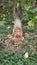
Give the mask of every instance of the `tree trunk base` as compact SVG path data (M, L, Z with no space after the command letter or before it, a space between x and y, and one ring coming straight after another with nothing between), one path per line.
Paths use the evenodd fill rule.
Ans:
M14 30L13 34L9 35L8 36L9 39L13 42L15 42L13 43L18 45L23 42L24 39L22 30L20 28L16 27Z

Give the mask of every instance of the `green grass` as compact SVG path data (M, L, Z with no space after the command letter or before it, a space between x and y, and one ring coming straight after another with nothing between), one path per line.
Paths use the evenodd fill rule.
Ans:
M0 51L0 65L37 65L37 52L36 52L30 56L26 59L25 57L24 59L24 55L20 49L20 52L16 51L18 52L14 52L11 50L6 50L4 51Z
M7 26L2 26L3 24L1 23L0 25L1 25L0 27L0 39L1 39L1 41L3 41L2 43L0 43L0 65L37 65L37 38L34 35L37 35L37 31L36 30L37 30L37 28L34 28L34 30L33 29L31 30L24 26L23 28L25 32L27 32L30 35L24 39L25 39L22 45L22 47L21 50L18 50L18 51L14 52L15 51L9 50L7 49L5 50L5 48L6 46L4 45L4 42L7 39L7 36L8 34L11 34L12 31L12 28L8 29ZM24 55L27 52L29 53L29 57L27 58L24 57ZM36 48L32 50L32 48L29 47L30 44L31 43L32 47ZM11 44L12 42L8 43ZM36 50L34 51L34 50ZM1 24L2 24L2 25ZM25 27L25 28L24 28ZM4 33L4 34L3 34ZM24 49L23 49L24 48Z
M0 26L4 26L4 23L7 21L0 21Z

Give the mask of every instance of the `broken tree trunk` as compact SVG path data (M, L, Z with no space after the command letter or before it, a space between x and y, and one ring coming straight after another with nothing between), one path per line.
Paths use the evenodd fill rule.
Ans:
M17 45L23 42L24 38L23 36L22 25L20 18L18 16L19 8L18 10L19 6L19 2L18 4L15 0L14 4L13 11L14 23L13 32L11 36L7 36L15 43L13 44L17 44Z
M24 38L23 36L22 25L20 18L18 16L19 8L18 10L19 6L19 3L16 3L15 1L14 6L13 12L14 18L14 22L13 35L13 42L14 40L15 44L19 44L23 42ZM17 9L17 10L16 11L16 9Z

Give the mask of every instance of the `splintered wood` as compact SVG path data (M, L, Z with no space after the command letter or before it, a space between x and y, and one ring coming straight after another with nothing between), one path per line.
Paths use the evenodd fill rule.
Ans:
M24 39L22 30L20 28L16 27L13 34L13 40L14 42L20 44L18 43L22 43Z
M16 44L18 44L22 43L24 39L22 30L21 29L17 27L17 29L16 27L13 33L14 34L8 35L8 38Z
M22 43L24 39L23 34L21 23L22 22L18 19L16 19L14 23L13 33L10 35L8 35L8 38L14 42L14 43L18 45L18 44Z

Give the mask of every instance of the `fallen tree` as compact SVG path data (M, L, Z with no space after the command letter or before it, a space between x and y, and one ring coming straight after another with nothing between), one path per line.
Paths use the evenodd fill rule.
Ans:
M8 38L11 39L14 43L18 45L18 44L22 43L24 39L23 34L22 27L22 23L18 15L19 9L19 2L18 4L15 0L14 2L13 13L14 20L14 24L13 31L12 35L8 35Z

